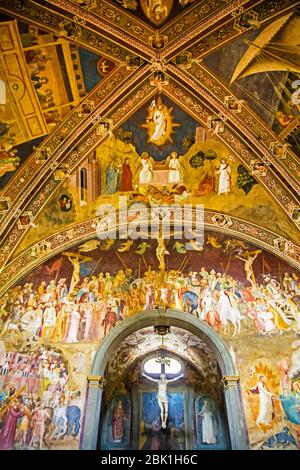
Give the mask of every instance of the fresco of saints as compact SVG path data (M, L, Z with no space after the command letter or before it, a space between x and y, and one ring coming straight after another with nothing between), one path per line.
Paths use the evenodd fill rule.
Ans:
M41 449L42 451L44 442L44 437L46 433L46 429L47 429L46 425L49 419L51 418L49 409L46 408L43 401L35 410L32 419L32 433L31 438L29 443L29 447L31 447L35 444L38 443L40 451Z
M300 386L299 382L294 382L292 385L292 389L289 394L280 396L282 406L284 410L287 419L293 424L300 425Z
M168 176L168 183L180 183L182 179L181 174L181 167L177 153L178 152L172 152L170 156L169 162L168 165L169 169Z
M126 158L122 166L121 183L120 181L119 191L124 192L131 191L133 190L132 185L132 171L129 162L129 158Z
M106 176L105 189L105 193L108 194L114 194L117 192L119 184L119 170L116 165L115 162L111 161L109 165L106 168L105 172Z
M210 403L209 400L205 399L198 415L202 420L202 440L203 444L216 444L217 442L217 434L214 423L214 414Z
M6 413L4 421L3 426L0 433L0 450L8 450L13 449L18 419L22 417L24 414L17 400L14 400L10 405Z
M145 450L159 450L160 448L160 433L161 427L159 422L159 418L157 418L152 421L150 425L146 423L145 424L145 432L147 436L147 439L142 449Z
M271 425L274 415L274 410L272 398L274 394L270 392L267 388L265 375L260 374L258 378L258 382L255 388L250 388L249 393L259 394L259 413L255 423L258 425L267 426Z
M113 440L116 443L121 443L124 438L125 432L125 427L126 417L122 402L123 401L119 400L118 401L114 408L113 408L111 424L112 428L112 432Z
M79 326L80 318L80 314L76 308L72 309L72 307L68 313L67 318L66 334L64 340L66 342L76 342L78 341L77 336Z
M229 165L226 161L225 159L221 159L221 164L218 170L217 169L217 173L219 176L219 184L218 193L219 195L223 194L227 194L230 192L231 184L231 169Z

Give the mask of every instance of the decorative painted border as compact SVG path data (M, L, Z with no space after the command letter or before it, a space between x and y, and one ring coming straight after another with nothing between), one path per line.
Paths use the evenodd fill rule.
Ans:
M100 219L96 217L80 223L71 225L39 241L26 250L12 261L2 270L0 280L0 296L27 274L35 268L52 257L67 249L79 243L82 243L97 236L97 223ZM275 255L295 268L300 271L300 247L283 238L279 235L263 228L257 225L230 215L215 211L204 210L204 229L239 238L255 245ZM123 217L127 220L122 212L118 212L118 218L121 222Z

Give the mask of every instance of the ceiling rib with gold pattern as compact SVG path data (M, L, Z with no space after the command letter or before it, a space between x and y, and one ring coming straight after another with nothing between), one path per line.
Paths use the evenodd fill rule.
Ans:
M284 0L270 2L266 0L237 0L229 2L222 0L197 1L161 28L157 29L132 15L129 10L124 10L119 7L118 3L100 0L87 1L43 0L37 2L30 0L5 2L1 0L0 7L4 11L31 23L63 35L75 42L79 42L87 47L104 52L117 60L124 60L121 47L122 43L129 45L131 50L136 48L137 54L151 57L156 51L164 58L168 60L176 55L184 49L189 49L195 59L209 53L214 49L261 25L285 12L292 11L298 5L297 1ZM109 37L120 47L113 48L109 42Z

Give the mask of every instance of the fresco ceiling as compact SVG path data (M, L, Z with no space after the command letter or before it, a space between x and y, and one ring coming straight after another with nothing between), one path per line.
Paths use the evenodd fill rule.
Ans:
M8 83L6 104L1 106L0 213L2 230L0 253L2 268L47 236L95 217L100 201L116 203L114 196L123 191L120 186L107 197L106 172L109 161L113 160L119 175L125 154L132 176L132 191L137 189L143 152L147 152L155 166L157 191L165 192L163 172L171 152L177 152L181 166L182 180L190 201L204 204L205 209L224 213L268 230L299 245L299 149L297 133L299 108L297 84L299 57L295 31L299 21L296 1L264 2L242 2L170 0L165 2L80 0L32 1L1 3L1 71L4 81ZM80 167L93 161L92 178L97 179L94 195L80 199ZM231 168L231 187L227 197L218 195L216 169L224 158ZM167 135L161 140L154 138L153 115L160 105L165 114ZM169 202L161 193L152 202ZM71 208L62 207L69 197Z
M80 434L95 412L84 399L87 386L96 390L109 384L103 394L108 416L120 395L129 417L129 394L145 390L147 384L137 372L145 358L164 350L181 360L187 372L179 387L187 386L192 394L217 392L223 397L220 362L212 346L214 341L228 347L235 385L240 387L251 448L270 448L278 444L291 448L300 447L299 391L300 387L300 234L300 101L299 0L0 0L0 429L0 448L42 448L47 439L47 448L78 448L86 437ZM53 425L38 442L24 433L5 439L6 413L15 394L34 414L45 401L49 414L60 406L77 409L77 416L64 431ZM172 323L163 340L149 320L173 314L185 319ZM107 344L114 344L102 373L96 368L99 349L105 350ZM265 387L270 405L268 415L261 418L261 387ZM204 232L202 239L196 232L199 219ZM184 232L178 229L184 215ZM169 234L162 228L170 225Z

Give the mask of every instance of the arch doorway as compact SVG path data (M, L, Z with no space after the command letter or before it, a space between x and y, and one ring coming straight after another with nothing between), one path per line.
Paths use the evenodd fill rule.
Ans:
M94 359L88 382L85 419L81 440L81 449L150 449L154 450L189 449L248 449L248 440L240 392L239 381L231 355L226 345L209 326L197 318L175 310L168 310L162 317L157 310L146 311L133 316L115 327L103 341ZM162 378L167 380L167 403L161 406L158 382Z

